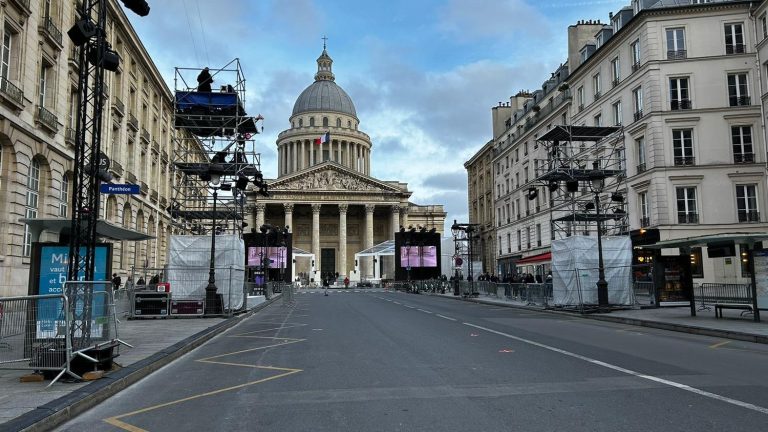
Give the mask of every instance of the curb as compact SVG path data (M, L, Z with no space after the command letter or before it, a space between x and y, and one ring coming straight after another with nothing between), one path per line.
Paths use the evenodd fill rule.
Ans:
M690 325L678 324L632 318L592 314L576 314L568 312L543 309L519 305L492 302L477 298L468 298L440 295L438 297L463 301L486 304L496 306L535 311L540 312L581 318L643 327L654 328L671 331L728 339L750 342L755 343L768 344L768 335L759 335L748 333L735 331L715 329Z
M148 357L107 375L102 378L59 398L40 406L33 410L0 425L0 432L22 431L29 432L48 431L60 425L93 407L173 361L203 344L217 335L239 323L242 319L250 316L270 305L280 298L279 294L247 312L230 318L167 347Z

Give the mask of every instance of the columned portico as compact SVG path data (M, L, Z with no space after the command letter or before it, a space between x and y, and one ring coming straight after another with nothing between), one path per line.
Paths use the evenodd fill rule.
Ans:
M254 205L256 215L255 218L255 228L258 230L265 222L265 214L266 204L262 203L258 203Z
M367 249L373 247L373 236L374 232L373 225L375 205L371 204L365 204L365 232L363 249ZM363 276L373 275L372 256L363 258L365 264L364 268L366 273L363 274Z
M400 207L399 205L393 205L391 208L391 226L389 238L390 240L394 240L395 232L399 230Z
M312 252L315 256L315 264L314 268L315 272L315 280L318 281L317 275L318 269L320 269L320 221L320 214L322 206L321 204L311 204L312 216L312 236L311 238Z

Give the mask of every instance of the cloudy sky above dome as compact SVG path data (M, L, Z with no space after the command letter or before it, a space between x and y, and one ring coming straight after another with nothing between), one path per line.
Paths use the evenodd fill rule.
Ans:
M454 220L467 221L467 177L463 164L491 137L490 109L521 89L537 89L566 57L567 26L583 19L607 20L609 11L617 11L630 1L590 0L392 0L385 2L364 2L349 0L149 0L152 12L144 19L126 12L167 83L173 89L174 67L221 67L239 57L247 80L247 110L254 115L260 113L264 118L264 132L256 140L265 177L273 178L277 175L276 135L290 126L288 120L298 95L313 82L325 34L328 38L328 49L337 83L349 94L357 109L361 130L369 134L373 142L372 175L378 179L406 181L414 192L411 201L420 204L444 204L448 213L447 226Z

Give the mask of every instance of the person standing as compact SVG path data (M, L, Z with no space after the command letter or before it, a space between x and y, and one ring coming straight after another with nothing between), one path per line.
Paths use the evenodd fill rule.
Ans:
M113 277L111 281L113 285L113 288L114 292L117 292L122 284L122 282L121 278L117 273L113 273Z
M205 67L200 73L197 78L198 85L197 92L206 92L210 93L212 91L211 86L213 79L209 71L209 67Z
M343 282L346 290L347 288L348 290L349 286L350 281L348 277L345 277Z

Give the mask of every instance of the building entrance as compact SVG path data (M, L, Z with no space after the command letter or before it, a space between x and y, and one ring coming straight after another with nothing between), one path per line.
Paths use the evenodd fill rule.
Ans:
M335 257L336 252L334 248L321 248L321 276L326 277L331 273L335 278L336 268Z

